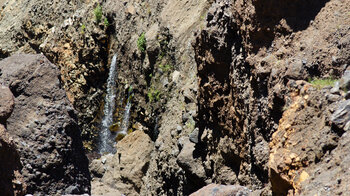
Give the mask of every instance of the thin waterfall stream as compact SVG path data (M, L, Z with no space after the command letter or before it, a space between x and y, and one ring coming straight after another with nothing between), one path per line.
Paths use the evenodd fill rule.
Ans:
M111 64L108 77L107 84L107 93L105 97L104 104L105 102L103 113L104 114L102 119L101 126L99 141L98 152L101 154L111 153L115 153L116 151L115 145L117 141L118 141L128 134L129 121L130 115L131 104L131 100L133 96L132 87L130 86L128 91L128 95L126 101L126 103L123 114L123 118L118 122L114 123L113 119L116 108L116 104L115 100L117 95L116 80L117 74L116 65L116 61L117 55L114 55ZM117 125L117 131L111 131L112 127L114 126Z
M104 102L105 102L103 111L104 115L102 119L100 135L100 140L98 148L98 150L100 154L109 153L114 153L115 151L114 145L115 143L114 137L112 133L110 132L109 128L113 123L113 114L115 110L116 87L116 77L117 73L116 66L116 61L117 55L115 54L112 59L107 82L107 94L106 94Z

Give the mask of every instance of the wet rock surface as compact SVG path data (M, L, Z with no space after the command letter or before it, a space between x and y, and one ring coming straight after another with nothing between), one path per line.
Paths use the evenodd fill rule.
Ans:
M0 67L2 74L0 82L8 86L14 95L16 103L11 117L7 121L7 126L8 134L11 136L19 151L19 157L23 167L20 171L27 186L27 193L39 195L50 195L90 193L90 175L88 171L88 161L83 150L79 127L77 126L75 112L68 100L59 79L59 72L56 66L52 64L42 55L24 55L18 54L5 59L0 62Z

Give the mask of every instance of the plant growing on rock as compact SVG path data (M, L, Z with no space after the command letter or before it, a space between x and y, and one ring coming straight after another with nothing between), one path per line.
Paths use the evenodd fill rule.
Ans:
M102 16L102 8L99 4L94 10L95 19L98 24L101 20Z
M150 102L154 101L158 101L160 100L160 96L161 94L159 90L155 89L152 87L151 87L148 92L147 95Z
M84 34L85 32L86 26L87 25L83 24L81 26L81 34Z
M137 46L138 48L141 52L145 52L146 48L146 41L145 34L143 31L139 37L137 41Z
M323 79L313 78L315 79L309 79L309 83L310 83L316 88L319 90L327 86L334 86L334 85L337 80L331 78L327 78Z
M107 18L105 18L104 20L104 24L107 28L109 26L109 22Z
M164 64L166 65L160 64L159 67L163 72L166 72L172 69L172 66L169 64Z

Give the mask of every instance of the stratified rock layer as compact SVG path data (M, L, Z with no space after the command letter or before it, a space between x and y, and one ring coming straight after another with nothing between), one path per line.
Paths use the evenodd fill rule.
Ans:
M0 68L2 71L2 76L0 82L9 86L15 97L15 107L11 116L7 121L7 127L9 135L12 136L15 143L19 149L20 160L23 165L21 172L27 185L27 192L31 194L40 195L48 195L90 193L90 176L88 170L88 161L84 153L80 136L80 130L76 123L75 112L68 100L59 80L59 72L56 66L52 64L42 55L14 55L5 59L0 62Z

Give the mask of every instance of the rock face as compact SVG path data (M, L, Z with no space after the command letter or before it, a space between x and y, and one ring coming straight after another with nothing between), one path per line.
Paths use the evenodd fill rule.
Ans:
M10 137L5 128L4 125L12 112L14 107L14 98L9 88L4 86L0 86L0 117L1 121L0 126L0 163L1 161L0 169L0 191L2 195L7 196L18 196L26 194L26 185L21 174L21 170L22 166L17 148L11 136Z
M101 22L96 22L93 9L97 6L97 2L93 1L82 1L78 0L70 1L59 1L55 2L42 0L38 1L23 0L19 1L13 0L0 1L0 59L7 57L15 53L42 53L53 63L58 66L60 73L60 79L69 99L77 111L78 123L82 130L83 139L86 140L87 147L92 147L91 142L96 136L95 122L98 115L104 89L104 85L108 75L107 62L109 39L109 29Z
M22 165L20 161L20 157L15 144L13 140L9 135L3 125L0 124L0 162L2 163L0 167L0 191L2 195L7 196L18 196L25 195L26 191L26 185L21 174Z
M10 87L11 90L15 97L15 107L11 116L7 121L7 126L8 132L19 149L19 156L23 167L20 172L27 186L27 193L39 195L51 195L89 193L90 189L90 176L88 170L88 161L84 153L81 140L79 127L77 126L75 112L68 100L60 82L58 69L52 64L42 55L14 55L5 59L0 62L0 67L2 74L0 82Z
M42 53L57 65L60 71L60 79L69 99L78 111L78 118L87 147L91 147L100 116L98 112L104 90L108 60L114 53L118 53L117 100L117 110L114 116L116 122L120 121L127 101L131 101L130 129L137 131L118 142L118 154L91 161L91 171L94 176L92 193L99 195L121 193L133 195L188 195L209 184L219 184L243 186L260 195L331 195L348 193L349 176L347 168L348 156L343 153L348 150L349 112L350 16L350 1L346 0L268 0L213 0L164 1L160 0L100 1L50 1L9 0L0 2L0 59L19 51ZM62 95L44 90L52 83L41 84L41 89L33 88L29 85L36 82L36 77L28 78L30 74L47 76L34 68L29 74L17 73L18 78L5 80L19 103L8 121L8 131L21 150L20 156L31 155L23 145L35 145L26 139L37 142L32 153L43 156L30 158L34 163L25 163L22 170L25 179L34 178L28 185L28 191L34 188L33 182L43 182L36 187L47 190L43 187L64 187L63 193L74 193L83 190L69 179L76 167L70 151L55 151L52 145L61 141L56 139L36 134L40 126L41 135L51 129L50 136L58 133L71 142L72 150L75 137L69 134L75 125L69 126L73 110L66 107L68 103L56 105ZM65 165L68 172L64 179L73 186L68 187L55 184L63 176L45 181L46 176L55 176L50 171L56 172L56 165ZM36 89L40 93L31 103L26 98ZM94 10L100 5L102 10L101 20L97 20ZM17 117L21 112L37 120L31 121ZM43 168L38 166L43 157L51 161ZM16 72L7 66L1 77L7 78L4 73ZM53 159L47 158L48 154L60 157ZM48 125L48 120L55 122L55 126ZM58 148L71 149L68 144ZM48 182L56 186L47 186Z
M278 195L297 194L306 195L315 194L320 187L328 187L325 194L334 194L342 192L348 189L341 183L328 184L323 180L328 176L341 176L348 180L347 175L324 164L333 157L343 156L335 150L342 147L340 141L347 139L343 134L347 132L349 120L348 105L345 87L347 75L347 65L350 56L346 51L350 46L349 29L334 26L335 21L341 20L349 26L350 20L343 15L332 14L340 13L350 6L348 1L331 1L327 4L323 1L313 4L306 2L299 5L295 0L286 11L284 3L278 3L273 6L264 6L264 1L216 1L209 10L207 17L207 26L200 34L194 44L199 79L198 116L200 142L195 147L203 163L204 170L213 175L214 181L222 183L237 183L255 189L264 189L263 194L273 193ZM304 80L315 77L322 78L340 78L341 88L330 91L331 87L320 89ZM311 5L313 11L303 13L303 9ZM320 171L317 178L309 177ZM310 25L305 24L305 20L311 20ZM304 20L292 20L299 16ZM322 174L321 170L328 170L327 174ZM262 18L271 21L266 23ZM327 31L319 30L327 27ZM338 33L346 36L340 37Z
M153 143L148 135L147 135L142 131L136 131L128 135L121 141L117 145L117 153L113 156L109 155L103 156L99 159L92 162L90 167L93 174L95 174L95 178L92 183L94 187L92 194L95 195L117 194L119 192L128 195L140 195L141 186L147 186L147 181L143 178L147 171L150 163L151 153L153 149Z

